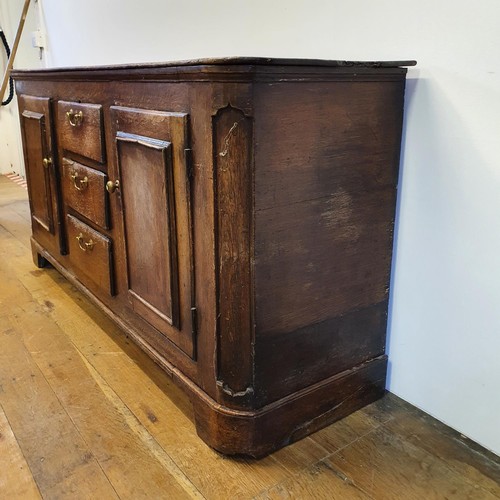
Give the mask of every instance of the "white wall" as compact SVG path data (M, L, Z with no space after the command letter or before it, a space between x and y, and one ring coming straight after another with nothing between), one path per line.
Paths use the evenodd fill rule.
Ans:
M417 59L420 66L409 71L388 350L390 358L389 389L485 446L500 454L500 271L500 194L500 3L496 0L482 0L474 4L461 0L315 0L244 0L147 0L137 1L109 0L41 0L49 37L47 61L52 66L140 62L236 55L358 59Z
M0 173L16 172L24 176L24 165L22 160L23 156L19 128L19 121L16 97L9 105L0 107ZM33 68L43 67L43 61L40 57L39 49L32 47L31 38L31 33L39 27L38 6L36 2L32 0L28 13L18 51L15 60L14 68L26 67ZM25 0L0 0L0 26L3 30L12 49L14 40ZM7 63L7 58L3 45L0 41L0 80L2 79ZM8 89L1 100L6 101L8 94Z

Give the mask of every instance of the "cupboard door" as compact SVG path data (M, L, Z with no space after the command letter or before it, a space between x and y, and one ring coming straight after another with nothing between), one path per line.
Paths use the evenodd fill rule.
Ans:
M33 234L34 239L51 253L58 253L60 249L59 230L60 220L58 210L58 192L53 141L53 123L50 102L50 98L21 95L19 101L27 181L29 194Z
M184 114L115 107L111 107L116 145L119 191L121 198L127 270L127 284L129 301L134 312L173 342L189 356L194 357L194 324L192 245L190 198L190 186L186 161L188 115Z

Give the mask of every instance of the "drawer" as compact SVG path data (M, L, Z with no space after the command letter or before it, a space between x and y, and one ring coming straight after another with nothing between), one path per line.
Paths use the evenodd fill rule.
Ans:
M67 205L94 223L106 229L109 229L109 212L107 202L107 197L105 188L107 177L104 173L88 167L75 161L63 158L63 169L62 180L64 200Z
M102 291L110 295L114 295L114 288L112 266L112 243L110 239L91 228L86 224L71 215L67 215L67 229L69 256L70 261L77 277L81 282L95 292Z
M102 106L100 105L73 102L59 101L58 104L57 123L60 147L67 151L71 151L100 163L105 163L105 157Z

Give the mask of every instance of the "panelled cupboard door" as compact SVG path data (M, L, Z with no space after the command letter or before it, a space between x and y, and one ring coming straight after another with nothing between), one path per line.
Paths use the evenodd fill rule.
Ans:
M188 144L188 114L117 107L111 107L111 119L115 141L118 172L118 187L116 191L121 198L127 269L128 298L133 311L140 316L191 357L195 358L195 317L193 281L193 266L190 181L187 162Z
M59 229L60 220L58 213L58 188L56 176L54 147L53 142L53 123L50 98L21 95L19 99L19 104L28 190L29 194L33 234L34 239L52 253L56 254L60 252Z

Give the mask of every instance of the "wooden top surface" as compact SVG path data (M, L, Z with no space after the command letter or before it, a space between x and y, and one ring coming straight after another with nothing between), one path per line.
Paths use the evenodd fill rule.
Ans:
M375 71L383 69L397 69L406 73L405 67L417 65L415 60L386 61L358 61L336 60L284 58L248 57L222 57L220 58L209 58L164 62L133 64L90 66L60 67L43 69L20 69L12 71L12 76L21 79L39 75L62 74L80 74L90 72L96 74L114 72L120 73L129 72L152 72L156 73L163 72L170 73L175 70L185 72L196 70L203 71L219 70L225 66L227 73L246 67L248 72L255 72L259 68L282 67L285 72L288 66L310 71L320 71L330 69L342 69L349 72L370 70Z

